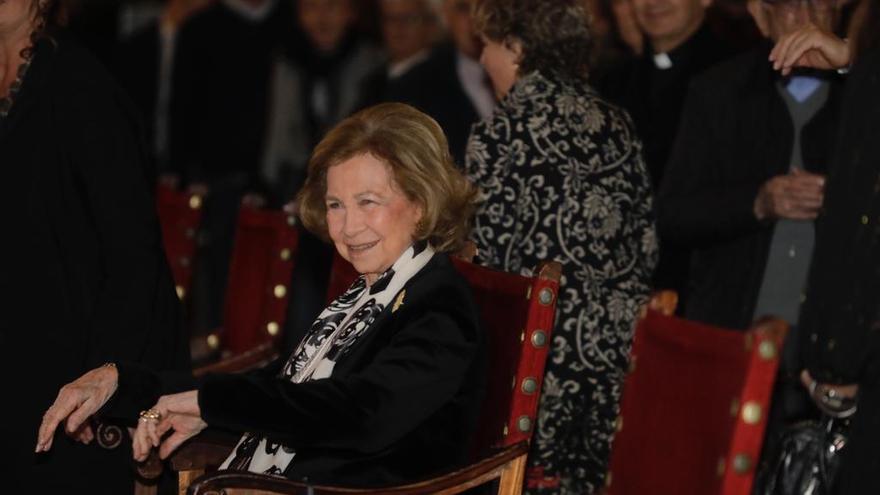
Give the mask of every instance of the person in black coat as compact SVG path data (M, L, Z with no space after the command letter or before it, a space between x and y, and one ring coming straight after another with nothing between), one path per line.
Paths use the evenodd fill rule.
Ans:
M789 226L793 223L810 231L821 202L821 186L832 158L830 150L834 134L842 82L832 75L815 80L815 92L803 101L817 106L797 134L792 118L793 99L790 79L781 78L767 61L772 44L765 43L710 70L694 80L688 95L679 132L658 199L658 224L661 238L693 250L687 289L686 317L711 324L736 329L744 329L767 311L795 323L802 285L778 298L783 299L781 306L794 309L784 314L770 305L758 307L762 287L770 283L766 278L774 237L782 224ZM802 250L794 250L792 258L807 256L812 243L809 239ZM806 257L800 277L804 280L809 261ZM807 197L803 204L798 200L801 190ZM817 100L825 94L825 104ZM799 238L791 239L794 246Z
M162 458L208 425L245 433L222 467L343 485L376 486L395 484L430 475L464 461L485 388L486 347L477 309L469 287L445 254L460 247L466 236L476 192L451 162L441 129L433 120L409 106L391 103L369 108L342 122L318 145L309 166L309 176L299 199L299 213L306 226L334 243L338 251L362 276L322 312L291 356L247 375L209 375L194 390L160 397L151 410L143 412L134 441L135 458L143 460L153 446L159 446ZM106 367L93 370L63 389L40 429L39 451L51 448L51 433L65 417L69 425L95 413L108 399L103 414L132 416L138 409L154 402L164 384L150 373L120 362L117 369ZM160 443L159 438L170 429L174 432Z
M0 207L5 235L0 247L0 349L0 366L9 394L0 425L5 444L1 466L5 489L11 493L74 493L125 494L134 490L129 448L121 445L120 425L91 423L82 426L74 436L91 444L84 446L59 434L51 454L34 454L35 428L61 385L103 363L120 360L151 366L158 370L187 368L188 350L180 326L178 302L162 245L152 192L154 179L141 138L141 129L131 103L93 56L61 34L45 30L54 2L43 2L37 18L28 17L37 3L21 0L0 5L0 64L5 64L6 74L19 74L18 82L0 86L0 158L4 173ZM10 17L27 28L12 32L2 28L10 25Z
M773 63L784 72L804 66L825 70L848 68L856 54L843 99L832 172L828 180L824 208L817 225L816 248L801 316L801 349L804 367L803 380L819 407L833 410L848 409L854 397L856 410L849 428L849 440L842 452L833 492L840 495L866 495L880 493L880 458L877 454L877 442L880 437L880 285L880 270L878 224L880 220L880 143L875 136L880 120L880 46L877 35L880 25L880 9L875 1L864 1L856 17L863 24L846 42L810 26L782 39L773 52Z

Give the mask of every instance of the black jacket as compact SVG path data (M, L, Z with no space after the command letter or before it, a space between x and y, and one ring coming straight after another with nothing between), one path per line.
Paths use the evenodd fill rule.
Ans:
M880 117L880 49L861 55L849 77L841 114L841 125L834 158L834 167L826 188L825 209L817 224L816 244L806 298L801 315L801 346L804 362L814 378L823 383L859 383L858 411L852 421L849 441L842 457L835 494L844 495L864 495L880 493L880 457L877 453L877 442L880 437L880 200L880 141L877 136Z
M769 44L763 45L711 69L694 80L686 102L681 125L658 200L658 223L662 239L693 249L687 295L687 317L708 323L733 328L745 328L751 323L772 237L773 224L756 220L752 207L760 186L771 177L788 173L795 128L775 83L778 77L767 60ZM812 172L825 173L831 160L830 150L834 134L841 82L833 80L827 103L802 130L802 150L805 167Z
M163 250L152 190L153 179L133 106L92 56L60 36L56 43L40 42L20 93L7 119L0 121L0 161L2 168L0 219L5 233L0 248L0 367L15 405L3 409L0 431L6 443L0 469L11 493L122 493L131 492L130 451L125 443L113 451L75 444L59 431L52 453L33 455L37 429L43 412L50 406L61 386L107 361L131 361L160 369L184 368L190 356L180 326L178 302Z
M443 44L434 49L428 59L414 67L387 89L386 93L387 101L397 101L412 105L435 119L446 134L452 155L457 165L463 169L465 152L472 125L480 120L479 114L464 89L458 76L456 48L450 44Z
M203 419L212 427L234 431L259 433L298 452L285 473L289 478L334 485L381 486L415 480L463 463L485 388L485 341L476 306L469 288L446 255L438 254L406 284L404 302L397 310L386 308L346 357L337 363L330 378L297 384L277 377L287 360L287 356L266 367L244 375L210 375L199 386L199 403ZM138 408L148 407L162 391L162 380L124 365L120 367L120 388L109 414L134 414Z

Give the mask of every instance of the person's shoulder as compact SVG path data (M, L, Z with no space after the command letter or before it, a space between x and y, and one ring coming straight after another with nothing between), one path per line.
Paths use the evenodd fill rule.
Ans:
M59 35L47 41L46 53L51 55L53 68L51 78L51 83L55 92L66 95L86 93L97 96L111 94L118 91L118 86L114 78L106 67L87 49L71 38L65 35Z
M757 71L767 71L769 64L766 57L768 52L762 45L741 53L732 56L722 61L693 77L691 84L691 90L704 92L719 93L738 91L752 79Z

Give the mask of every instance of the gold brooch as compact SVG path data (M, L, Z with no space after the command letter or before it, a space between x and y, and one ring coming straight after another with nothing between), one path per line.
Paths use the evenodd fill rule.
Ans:
M404 298L405 298L406 290L404 290L400 292L395 301L392 308L392 313L396 312L403 304Z

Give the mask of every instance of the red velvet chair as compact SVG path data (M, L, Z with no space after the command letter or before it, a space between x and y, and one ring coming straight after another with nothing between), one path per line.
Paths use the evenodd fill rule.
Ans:
M709 495L747 495L751 493L754 471L760 453L781 346L788 325L780 320L762 320L745 332L722 329L662 314L650 308L638 324L632 354L631 369L625 383L617 434L614 441L607 484L607 495L680 494Z
M555 311L561 268L556 262L542 264L535 277L525 277L484 268L455 258L455 265L470 283L481 312L489 344L489 381L477 433L472 440L472 463L468 466L437 478L400 487L377 490L357 490L328 487L307 487L317 493L457 493L495 479L499 479L499 493L507 495L521 493L528 443L533 430ZM262 493L306 493L305 485L281 479L247 473L219 472L195 480L188 493L200 494L219 493L253 493L246 490L258 490ZM172 465L177 472L219 465L232 447L227 439L208 438L203 442L195 442L185 446L172 458ZM338 257L334 264L328 298L341 293L358 274L345 261ZM187 484L193 476L181 472L182 483Z
M203 192L187 191L180 191L177 187L177 180L173 177L162 177L159 182L156 193L156 205L162 233L163 244L175 284L178 296L182 301L189 294L191 286L194 260L197 248L197 235L202 215Z
M281 211L267 210L260 207L261 202L249 197L243 201L239 212L226 292L222 328L208 336L208 346L219 350L224 359L233 356L237 359L250 356L267 348L273 349L286 318L290 282L299 238L295 217L288 212L290 206ZM214 367L197 370L197 374L213 371Z

